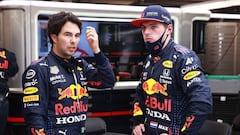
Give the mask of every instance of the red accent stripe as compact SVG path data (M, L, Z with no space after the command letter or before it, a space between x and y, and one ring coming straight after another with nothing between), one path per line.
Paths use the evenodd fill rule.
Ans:
M115 116L119 116L132 115L132 112L130 111L115 111L111 112L89 112L88 115L90 117L102 117ZM22 117L8 117L7 121L11 123L24 123L24 118Z
M97 112L89 113L88 116L91 117L100 117L115 116L119 116L130 115L133 113L130 111L115 111L113 112Z
M13 122L18 123L23 123L24 122L24 118L22 117L8 117L7 121L10 122L15 123Z
M131 77L131 74L128 72L118 72L119 76L122 77Z

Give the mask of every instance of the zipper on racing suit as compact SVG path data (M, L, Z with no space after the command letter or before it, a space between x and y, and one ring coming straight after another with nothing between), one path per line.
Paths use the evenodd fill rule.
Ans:
M74 80L75 86L75 90L76 94L78 94L78 90L77 87L78 83L76 74L74 69L73 68L72 72ZM79 100L80 95L77 95L77 110L80 110L80 98ZM80 126L80 128L81 130L79 135L82 135L80 134L85 133L86 130L85 127L81 127L81 123Z

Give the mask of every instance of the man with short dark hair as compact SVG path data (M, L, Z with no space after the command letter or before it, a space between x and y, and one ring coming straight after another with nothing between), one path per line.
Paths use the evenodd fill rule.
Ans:
M85 34L90 47L92 49L96 63L95 67L82 58L75 58L72 56L77 49L80 39L80 35L82 32L82 23L79 18L70 12L61 12L51 15L48 22L48 28L47 30L52 48L48 55L32 63L24 72L22 78L23 92L24 116L28 134L33 135L86 135L85 122L87 118L88 106L88 87L99 88L110 88L114 86L115 82L115 77L108 59L99 48L98 36L95 28L88 26ZM34 81L37 83L32 83Z

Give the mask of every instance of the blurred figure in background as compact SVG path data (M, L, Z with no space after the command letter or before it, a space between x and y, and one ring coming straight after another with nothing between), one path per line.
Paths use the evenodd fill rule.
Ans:
M9 105L7 97L8 95L9 90L8 81L9 77L13 77L18 71L18 65L16 59L16 57L14 53L7 50L3 48L0 48L0 135L3 135L6 126L8 114L9 109Z

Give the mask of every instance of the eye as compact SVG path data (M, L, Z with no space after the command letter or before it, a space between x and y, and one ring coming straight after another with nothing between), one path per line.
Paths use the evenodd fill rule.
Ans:
M156 29L157 27L157 25L153 25L152 24L151 29Z
M69 32L64 33L65 36L70 36L71 38L72 34Z
M79 37L80 39L80 33L78 33L74 35L76 36L74 37Z
M143 30L144 32L146 28L143 24L141 27L142 32Z

